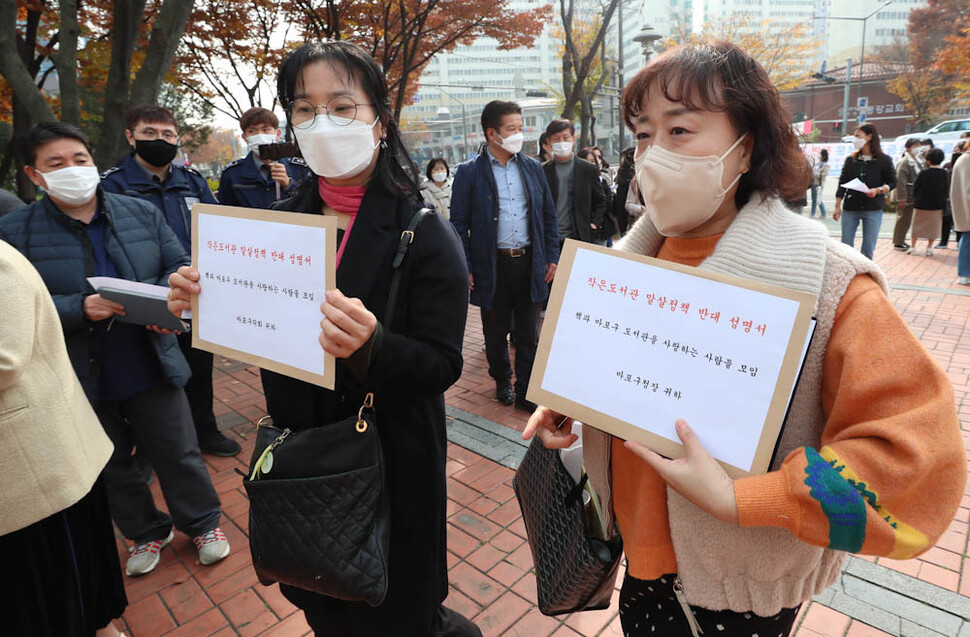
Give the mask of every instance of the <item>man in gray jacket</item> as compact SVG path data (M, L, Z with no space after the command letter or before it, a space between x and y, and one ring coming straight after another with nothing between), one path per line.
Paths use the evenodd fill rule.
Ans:
M125 315L125 308L96 294L87 277L106 276L153 284L166 284L168 275L189 262L182 246L155 206L134 198L103 192L87 138L74 125L47 121L36 126L25 139L26 175L46 193L42 199L0 219L0 237L22 252L35 266L50 292L59 315L72 365L114 448L104 474L112 517L126 538L134 542L125 570L129 576L146 574L158 565L161 549L173 540L172 525L193 539L202 564L214 563L229 555L229 544L220 528L220 502L202 459L183 387L191 374L173 332L115 320ZM131 454L134 445L153 462L171 517L155 508L151 492L140 475Z
M913 212L913 188L917 176L925 167L920 153L921 143L918 139L910 138L905 142L906 149L903 157L897 165L897 181L895 195L897 210L897 217L893 234L893 245L896 250L907 251L910 247L905 240L911 224Z

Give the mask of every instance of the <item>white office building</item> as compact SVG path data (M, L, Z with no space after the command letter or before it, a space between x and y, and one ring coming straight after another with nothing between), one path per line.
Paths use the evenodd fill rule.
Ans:
M909 13L912 9L927 5L927 0L894 0L882 9L887 0L704 0L704 21L715 21L735 15L747 16L753 28L761 28L762 21L769 21L771 29L785 29L800 23L809 24L809 33L821 44L815 56L816 64L826 59L829 67L844 65L848 56L858 63L862 52L863 30L865 25L865 55L872 55L879 46L891 43L895 37L906 37ZM864 22L860 19L871 14L870 18Z
M402 120L406 142L419 159L441 154L451 161L458 161L475 152L484 139L479 126L482 107L493 99L515 100L523 106L527 151L533 146L548 122L558 116L556 95L562 91L562 42L554 36L559 20L558 13L532 47L501 51L493 38L480 38L473 43L439 55L429 64L422 75L415 102L404 109ZM621 0L624 79L628 79L642 66L644 58L640 44L634 40L644 24L649 22L659 33L668 34L674 16L684 16L689 24L694 0ZM595 105L598 117L597 135L603 145L616 144L618 125L618 100L606 93ZM607 38L607 56L615 61L619 58L620 40L618 36L620 16L615 14ZM515 10L529 10L538 7L537 0L511 0L508 5ZM601 7L595 0L579 0L589 2L590 11ZM620 83L618 76L606 84ZM628 132L624 143L631 143Z
M865 56L869 58L874 55L878 47L892 43L895 38L906 38L909 14L915 8L927 6L927 0L895 0L883 9L886 0L825 0L828 7L826 54L830 66L834 65L841 66L849 56L855 61L859 60L862 52L863 28L865 26ZM861 18L873 14L867 21L831 19L837 17L854 17Z

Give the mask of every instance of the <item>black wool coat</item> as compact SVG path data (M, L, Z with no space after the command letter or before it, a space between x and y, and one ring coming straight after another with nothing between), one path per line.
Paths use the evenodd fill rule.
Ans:
M391 510L389 586L385 602L378 607L346 602L283 585L284 595L305 610L312 624L323 623L333 629L316 635L429 637L436 612L448 592L446 556L446 502L445 479L446 443L444 391L460 377L462 366L462 345L468 306L468 273L461 245L452 225L439 214L425 216L409 250L392 326L384 324L392 271L391 262L402 232L422 205L416 200L397 199L373 182L364 197L336 275L336 285L346 296L359 298L383 325L383 342L364 379L358 382L339 359L334 392L264 370L263 376L268 410L276 426L300 429L321 425L356 413L366 392L373 391L377 425L383 449ZM322 202L313 178L293 197L277 204L276 209L321 214Z

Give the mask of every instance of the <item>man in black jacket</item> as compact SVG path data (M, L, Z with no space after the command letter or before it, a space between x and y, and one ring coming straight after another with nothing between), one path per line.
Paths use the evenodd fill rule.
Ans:
M179 241L156 207L134 198L103 192L86 137L74 125L47 121L35 127L25 139L26 175L47 194L39 201L0 218L0 236L31 260L51 293L61 321L71 362L115 449L104 471L112 517L126 538L134 542L125 570L129 576L144 575L158 566L160 550L173 540L172 525L193 538L202 564L212 564L229 555L229 544L219 527L221 514L219 499L201 457L184 391L190 372L173 332L116 321L125 308L96 294L86 278L105 276L152 284L165 284L169 274L189 261ZM155 508L151 492L140 475L131 454L134 445L153 462L171 517Z
M131 108L126 114L126 137L132 151L120 164L102 174L102 188L107 192L121 194L147 201L161 210L165 219L181 243L186 253L191 253L191 208L196 203L217 203L202 175L192 168L175 164L180 137L176 120L171 112L157 105L144 104ZM179 344L193 374L185 387L200 448L204 453L226 457L238 454L242 448L236 441L225 436L218 428L213 409L214 398L212 381L213 353L192 348L189 333L179 335Z
M578 159L574 154L575 134L574 126L569 119L556 119L546 127L547 142L551 145L553 158L543 165L555 206L561 244L568 237L591 243L601 243L600 231L605 213L607 200L597 167L589 161Z

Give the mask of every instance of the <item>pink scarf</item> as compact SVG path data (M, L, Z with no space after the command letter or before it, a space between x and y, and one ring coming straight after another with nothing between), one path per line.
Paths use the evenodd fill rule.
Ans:
M336 186L329 183L322 177L318 177L318 185L319 193L326 205L336 211L351 216L336 255L336 266L339 266L360 206L368 185L354 186Z

